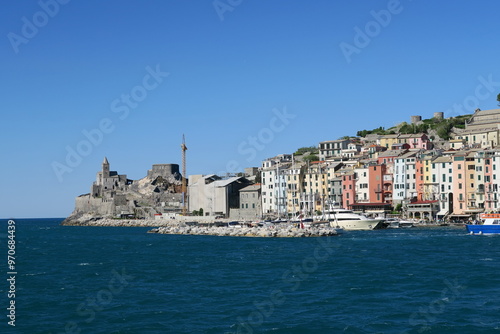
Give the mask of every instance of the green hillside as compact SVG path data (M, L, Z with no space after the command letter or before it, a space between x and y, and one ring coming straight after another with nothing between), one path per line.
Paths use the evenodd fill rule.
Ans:
M462 129L465 128L465 122L471 118L472 114L467 115L462 115L445 119L437 119L435 118L425 119L415 124L410 124L403 122L396 126L385 130L383 127L376 128L372 130L360 130L355 134L359 137L364 137L369 134L377 134L381 135L396 134L402 134L429 133L430 130L442 139L447 140L451 138L450 134L451 134L453 128L458 128Z

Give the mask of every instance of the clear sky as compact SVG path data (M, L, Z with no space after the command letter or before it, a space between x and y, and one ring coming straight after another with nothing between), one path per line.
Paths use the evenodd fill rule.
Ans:
M88 192L104 157L108 158L112 169L133 179L143 178L154 163L181 163L181 136L186 135L188 175L238 171L250 166L260 166L263 159L348 135L355 135L357 130L389 127L416 115L429 118L436 112L445 112L446 117L497 107L496 97L500 90L499 2L495 0L475 1L308 1L304 0L136 1L27 0L5 2L0 13L0 88L2 101L0 217L65 217L73 210L75 197Z

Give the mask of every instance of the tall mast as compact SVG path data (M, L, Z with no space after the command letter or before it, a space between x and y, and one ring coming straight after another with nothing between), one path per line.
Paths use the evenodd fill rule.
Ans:
M186 182L186 176L187 178L186 171L186 155L187 147L185 143L185 137L183 133L182 145L181 143L182 155L182 213L185 217L187 210L187 198L186 193L187 195Z

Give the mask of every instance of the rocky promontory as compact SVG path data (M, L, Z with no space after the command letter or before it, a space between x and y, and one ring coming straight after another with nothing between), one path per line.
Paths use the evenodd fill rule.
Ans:
M231 225L227 222L220 221L200 224L196 222L183 222L171 220L139 219L119 219L94 217L90 215L82 215L81 217L64 220L61 225L68 226L116 227L155 227L147 233L190 235L203 235L222 236L245 237L313 237L334 236L339 234L336 229L326 226L318 226L303 228L298 228L296 224L290 224L284 223L261 226L250 226L245 224Z

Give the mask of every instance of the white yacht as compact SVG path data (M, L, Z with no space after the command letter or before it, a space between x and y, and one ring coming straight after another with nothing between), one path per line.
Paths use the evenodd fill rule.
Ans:
M365 216L357 214L350 210L340 208L337 208L326 211L324 214L325 215L313 217L317 220L328 220L331 226L335 228L342 228L346 230L365 230L382 229L387 227L387 225L384 218L368 218Z

